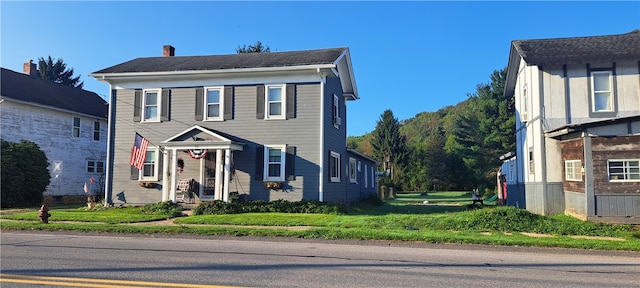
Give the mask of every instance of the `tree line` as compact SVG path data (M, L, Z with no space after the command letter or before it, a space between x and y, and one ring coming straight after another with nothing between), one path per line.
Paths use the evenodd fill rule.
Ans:
M508 99L503 96L506 74L506 68L492 72L489 83L478 84L474 93L469 95L467 99L453 106L448 106L434 112L423 112L410 119L400 121L394 117L391 110L384 111L377 122L375 130L365 135L348 138L348 147L372 156L379 162L379 171L384 172L380 178L380 185L392 186L405 191L468 190L475 188L494 190L496 183L496 174L501 164L500 156L515 149L515 111L513 99Z

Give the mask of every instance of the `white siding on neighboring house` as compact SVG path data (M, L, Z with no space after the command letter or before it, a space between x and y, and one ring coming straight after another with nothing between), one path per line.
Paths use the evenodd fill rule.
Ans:
M95 172L91 173L87 171L88 161L94 161L94 169L98 167L97 161L104 163L106 159L107 121L102 119L15 102L5 98L0 105L0 111L1 135L2 139L11 142L19 142L23 139L36 143L45 153L48 159L51 181L44 194L49 195L79 195L84 194L83 188L85 182L89 182L90 176L100 181L101 173ZM73 117L78 117L80 121L80 137L73 137ZM100 141L94 141L94 121L100 121ZM99 190L98 184L93 184L92 189Z

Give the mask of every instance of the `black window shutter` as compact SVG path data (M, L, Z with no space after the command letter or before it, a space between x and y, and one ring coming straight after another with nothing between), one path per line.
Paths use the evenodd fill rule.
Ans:
M232 86L225 86L224 89L224 114L223 119L225 120L229 120L233 119L233 109L234 91L234 87Z
M294 181L295 179L295 165L296 147L294 146L287 146L286 151L285 173L287 182L288 181Z
M258 85L257 88L257 93L256 118L259 119L264 119L265 117L265 86L263 85Z
M333 166L333 164L332 159L333 161L331 150L328 150L328 171L326 171L327 173L327 179L329 183L331 182Z
M296 118L296 113L295 109L296 105L296 85L294 84L287 84L286 87L286 115L287 119Z
M140 122L141 120L141 116L142 96L142 90L136 88L134 96L133 119L134 122Z
M162 180L163 178L163 157L164 153L161 152L163 151L158 151L157 150L156 155L157 153L156 160L157 158L156 165L158 165L158 180Z
M130 173L130 179L133 180L138 180L139 172L139 171L135 166L131 165L130 168L131 168Z
M265 178L263 177L264 171L264 147L262 146L257 146L256 149L256 157L255 161L256 165L256 169L254 177L257 180L262 180Z
M202 87L198 87L200 88L196 88L195 98L195 120L198 121L202 121L203 119L203 113L204 107L203 109L204 101L204 88Z
M169 121L170 101L170 96L171 90L169 89L162 89L162 93L161 104L162 108L161 115L161 121Z

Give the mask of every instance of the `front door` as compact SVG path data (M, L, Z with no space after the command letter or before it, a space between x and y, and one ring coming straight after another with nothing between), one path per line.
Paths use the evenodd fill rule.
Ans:
M215 188L215 171L216 167L215 162L215 153L207 153L204 158L203 189L199 192L201 192L200 197L201 201L210 201L214 200Z

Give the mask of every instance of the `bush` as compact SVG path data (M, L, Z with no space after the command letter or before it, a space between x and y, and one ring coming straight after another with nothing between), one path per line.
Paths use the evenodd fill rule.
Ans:
M36 206L41 204L43 200L43 193L50 182L51 177L48 168L48 160L44 152L40 149L38 145L29 141L23 140L19 143L13 143L2 140L0 154L1 158L0 171L0 175L2 175L0 204L2 208Z
M304 200L296 202L292 202L285 200L278 200L270 202L262 200L246 201L230 202L228 203L218 200L200 203L193 211L193 215L209 215L232 214L246 213L265 212L296 213L334 214L340 213L343 209L341 206L317 201Z
M177 204L171 201L166 201L164 202L160 202L143 206L142 211L144 214L161 215L166 215L169 217L177 217L182 215L183 208Z

